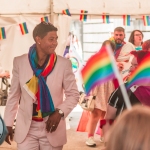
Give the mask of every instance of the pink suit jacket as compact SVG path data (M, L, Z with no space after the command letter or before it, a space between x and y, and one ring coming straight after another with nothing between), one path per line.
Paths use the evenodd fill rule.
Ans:
M6 124L6 126L13 126L13 122L17 113L17 117L14 140L18 143L22 143L25 138L26 137L30 127L32 119L33 102L35 102L33 100L25 90L23 87L25 83L29 80L30 80L33 75L33 72L30 66L27 53L23 55L15 58L13 64L13 75L11 83L11 86L6 106L4 116L4 120ZM49 76L47 77L47 81L46 81L50 91L53 101L55 108L57 108L61 109L64 113L64 118L70 113L73 108L77 105L79 97L79 92L78 92L76 83L74 75L72 71L71 62L67 59L64 58L60 56L57 56L57 61L55 66L53 70ZM47 133L47 137L51 145L55 147L64 145L66 142L66 128L65 119L61 119L61 120L56 131L52 133ZM64 91L66 98L64 102L63 100L63 95ZM43 120L45 121L48 119L46 118ZM19 103L19 99L20 101L20 106Z

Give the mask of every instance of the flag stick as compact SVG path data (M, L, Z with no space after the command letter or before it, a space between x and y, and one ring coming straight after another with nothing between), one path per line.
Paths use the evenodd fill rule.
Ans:
M127 109L131 109L132 108L128 95L125 87L122 79L120 76L118 69L115 63L114 62L116 61L114 57L114 54L112 53L112 49L109 44L108 46L107 44L106 48L108 52L108 53L110 56L110 58L112 62L112 66L114 70L116 76L118 80L121 91L126 105Z

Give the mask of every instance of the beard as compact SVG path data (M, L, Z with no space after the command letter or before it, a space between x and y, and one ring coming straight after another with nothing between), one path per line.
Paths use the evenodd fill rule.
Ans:
M115 42L117 44L122 44L123 40L119 39L116 39Z

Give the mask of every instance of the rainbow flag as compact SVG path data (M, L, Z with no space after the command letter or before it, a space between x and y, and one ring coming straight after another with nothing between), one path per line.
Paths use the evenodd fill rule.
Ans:
M81 10L80 19L80 21L86 21L87 19L87 15L88 11L84 10Z
M110 15L102 15L103 23L109 24L110 23L109 16Z
M101 48L99 52L92 56L88 61L85 66L81 71L81 73L83 81L85 88L85 90L86 94L90 94L89 93L95 86L103 83L106 82L111 79L115 77L114 72L111 60L109 55L106 49L107 48L103 48L105 47Z
M2 27L0 29L0 40L5 39L6 39L5 29L6 28Z
M49 21L48 20L48 16L43 17L41 18L41 22L43 22L43 21L48 23Z
M126 26L130 26L130 15L123 15L123 25Z
M65 9L67 10L62 10L62 13L66 15L71 16L69 9Z
M147 54L147 55L139 65L134 72L130 75L127 85L126 84L127 88L133 87L131 86L136 85L150 86L150 54Z
M28 32L27 26L25 21L24 23L19 24L22 35L29 33Z
M144 26L150 26L150 16L143 16Z

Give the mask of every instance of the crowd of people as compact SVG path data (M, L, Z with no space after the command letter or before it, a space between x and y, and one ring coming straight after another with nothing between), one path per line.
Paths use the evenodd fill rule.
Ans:
M29 53L18 57L14 58L13 67L13 71L10 92L8 98L4 115L4 119L8 133L5 140L9 145L13 139L13 131L12 127L16 117L16 125L14 138L17 143L17 150L62 150L63 146L66 142L66 132L65 119L67 116L77 104L79 99L79 92L76 84L75 77L72 71L71 62L67 59L60 56L55 53L55 49L57 45L57 28L50 23L42 22L36 26L33 31L33 38L35 42L29 49ZM106 150L128 150L143 150L148 149L149 145L150 134L145 130L149 128L149 121L150 113L148 108L142 107L143 106L150 106L149 96L150 98L150 87L133 85L127 92L132 106L137 104L142 105L141 107L136 107L122 114L126 107L120 88L123 85L119 85L118 80L115 78L95 87L90 94L96 96L94 110L90 112L86 128L88 133L87 141L85 142L87 146L95 147L97 143L93 140L97 125L100 120L100 137L100 141L105 143L106 147ZM150 40L143 42L143 33L139 30L135 30L130 34L129 42L125 42L125 30L121 27L115 28L113 37L103 42L102 47L109 45L111 48L119 71L121 75L125 67L124 63L127 63L128 75L123 79L125 85L128 81L128 78L132 72L136 69L145 56L150 53ZM70 45L67 43L66 50L64 56L68 53ZM138 126L145 126L143 130L139 132ZM5 73L5 76L9 77L9 75ZM65 100L63 99L64 95L65 93ZM136 136L138 140L134 140ZM113 140L111 137L113 134ZM82 122L81 119L79 124Z
M110 142L105 137L107 134L114 121L125 110L126 110L126 107L123 96L120 89L120 85L118 84L118 80L114 78L114 79L98 86L90 93L92 96L96 89L97 96L96 94L95 106L94 110L90 113L87 125L86 130L88 133L88 137L86 142L85 142L87 146L94 147L96 146L96 143L94 139L94 134L98 132L96 132L96 127L99 121L100 121L100 126L101 130L100 135L100 142L106 142L104 143ZM120 72L121 75L126 66L124 66L125 63L128 64L126 70L128 70L128 74L123 78L125 85L128 81L128 79L131 73L137 68L140 63L145 57L147 55L150 53L149 48L150 50L150 40L143 42L143 37L144 37L143 33L139 30L134 30L131 34L128 42L124 42L125 36L125 32L124 28L120 27L118 27L114 29L114 36L110 38L110 39L103 42L102 47L107 45L106 44L110 45L111 48L114 54L114 55L119 72ZM146 86L139 86L135 85L128 89L127 92L131 105L133 106L137 104L143 105L146 106L150 106L150 87ZM80 120L79 125L82 123L82 118L84 121L84 116L83 114ZM80 131L80 129L77 130Z

